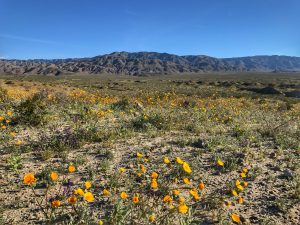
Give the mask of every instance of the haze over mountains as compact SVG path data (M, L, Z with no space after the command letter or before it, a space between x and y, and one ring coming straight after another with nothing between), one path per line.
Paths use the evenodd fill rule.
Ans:
M0 74L9 74L20 75L24 74L43 75L54 75L78 73L97 74L105 73L114 74L138 75L153 74L166 74L189 73L218 72L291 72L300 71L300 57L280 56L259 56L228 58L218 58L202 55L194 55L180 56L172 54L152 52L138 52L134 53L122 52L114 52L114 53L88 58L61 59L45 60L41 59L29 60L0 60Z

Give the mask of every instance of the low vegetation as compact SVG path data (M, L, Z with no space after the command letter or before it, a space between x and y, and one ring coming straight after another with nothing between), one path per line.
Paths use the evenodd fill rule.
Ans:
M254 80L241 76L240 80L212 75L214 77L199 76L183 78L168 76L160 78L98 77L17 77L3 76L0 81L0 121L1 125L0 146L0 201L0 224L142 224L298 224L300 220L300 162L299 158L300 148L300 104L299 99L286 97L282 95L264 95L245 90L245 86L272 86L283 91L289 91L289 84L299 85L300 81L296 76L286 77L263 77Z

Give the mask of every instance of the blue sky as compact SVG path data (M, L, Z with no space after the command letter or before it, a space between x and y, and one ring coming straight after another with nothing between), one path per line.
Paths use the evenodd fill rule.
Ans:
M208 55L218 57L231 57L253 55L270 55L274 54L300 56L300 0L295 0L0 0L0 58L15 58L19 59L38 58L53 58L86 57L104 54L116 51L150 51L165 52L183 55Z

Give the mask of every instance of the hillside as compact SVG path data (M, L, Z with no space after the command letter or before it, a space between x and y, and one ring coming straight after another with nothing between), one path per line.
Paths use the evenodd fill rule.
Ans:
M98 74L102 73L135 75L152 74L196 73L207 72L235 72L246 71L263 72L300 71L300 57L280 56L260 56L233 58L226 58L222 59L201 55L180 56L172 54L151 52L139 52L135 53L121 52L114 52L114 53L88 58L64 59L42 60L44 59L26 60L0 60L0 73L20 75L25 74L57 75L61 74L78 73Z

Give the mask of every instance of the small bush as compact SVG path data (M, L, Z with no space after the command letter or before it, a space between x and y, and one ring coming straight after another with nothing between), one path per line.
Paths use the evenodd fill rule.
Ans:
M12 170L17 171L22 168L22 159L20 155L11 155L7 160L7 161L9 168L14 169Z
M147 130L153 128L155 128L159 130L167 130L170 128L170 124L167 118L164 118L163 116L156 114L149 116L141 116L137 118L132 121L132 127L137 130L141 131L143 130Z
M7 91L4 89L0 87L0 102L4 102L7 101L8 97L7 95Z
M37 93L32 96L24 101L22 101L19 105L15 107L14 111L15 111L17 115L14 121L19 124L23 124L33 126L37 126L45 122L44 119L45 114L46 116L46 107L43 101L45 99L46 95L45 93L41 92L42 93Z
M130 101L129 103L128 99L123 99L121 100L116 102L110 105L112 106L110 108L113 110L118 110L123 111L129 108L130 106Z

